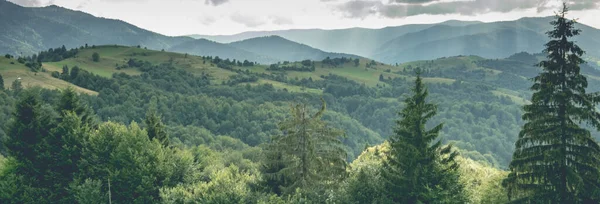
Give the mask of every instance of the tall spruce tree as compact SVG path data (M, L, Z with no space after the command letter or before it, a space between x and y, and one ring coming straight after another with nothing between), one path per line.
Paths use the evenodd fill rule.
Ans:
M155 109L156 108L150 108L146 115L144 122L146 126L147 133L150 140L157 139L164 147L168 146L170 142L163 123L162 122L160 117Z
M92 110L88 107L81 103L81 100L78 94L73 87L68 87L62 91L61 96L57 104L56 109L60 114L61 118L66 116L68 112L72 112L76 114L80 118L82 125L86 125L92 127L96 126L94 119L94 114Z
M0 75L0 90L5 90L4 81L2 75Z
M401 119L397 121L394 135L389 138L390 152L383 164L381 175L384 182L384 193L391 203L466 203L466 197L462 186L459 182L458 165L454 160L458 153L452 150L452 145L443 146L437 136L444 125L440 124L429 130L425 130L427 121L436 115L437 109L436 105L426 102L428 92L422 81L420 69L417 69L417 77L412 91L413 95L404 100L405 106L399 113Z
M46 159L50 157L47 150L49 146L46 139L50 134L50 130L55 124L52 115L52 109L45 109L41 104L38 90L35 89L31 90L24 90L19 101L16 105L13 115L13 120L9 126L8 138L5 144L8 150L9 155L15 159L14 168L8 171L22 178L19 188L27 186L36 189L35 195L20 195L14 200L22 200L26 198L33 202L39 203L43 203L48 201L51 189L48 187L52 181L47 178L46 173L50 171L51 161Z
M596 110L595 106L600 100L600 95L596 93L586 93L587 80L580 72L580 64L584 62L580 57L585 53L582 49L568 39L580 34L581 30L574 28L576 21L565 19L568 9L565 2L562 10L551 23L555 28L547 33L551 40L546 44L544 52L548 58L537 65L544 70L534 78L534 84L531 88L534 92L530 105L525 105L523 118L526 122L519 134L512 160L509 167L511 172L504 183L509 189L509 199L514 202L523 203L600 203L600 183L599 158L600 148L596 141L591 137L590 131L581 127L585 122L596 129L600 128L600 115Z
M327 185L346 177L346 159L347 155L340 140L344 132L328 126L321 118L326 109L326 103L323 101L322 107L316 114L309 114L309 107L305 104L296 104L291 106L291 117L279 124L280 128L284 134L273 138L269 148L270 154L281 158L273 160L268 166L274 167L270 170L279 170L274 172L265 172L267 177L285 179L284 182L272 182L278 184L283 194L288 195L293 194L297 189L306 191L309 190L314 192L326 189Z
M51 134L45 138L46 147L40 151L45 151L44 155L48 155L46 159L50 164L49 170L46 174L46 179L51 181L48 186L54 190L51 196L52 200L62 203L68 203L73 202L72 197L68 191L69 186L73 180L75 175L78 171L78 163L82 157L81 153L85 137L89 134L91 128L94 126L93 115L92 111L81 103L78 95L72 87L68 87L67 89L63 90L56 106L56 110L59 114L58 122L56 126L51 130Z

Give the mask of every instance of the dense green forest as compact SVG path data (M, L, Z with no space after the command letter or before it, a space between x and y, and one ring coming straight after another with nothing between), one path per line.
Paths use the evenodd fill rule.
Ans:
M223 59L216 56L197 56L113 45L50 49L28 57L5 56L1 61L0 85L0 203L373 203L504 203L510 201L531 201L543 197L550 202L577 203L598 201L598 146L595 141L599 117L594 106L600 100L595 92L600 90L600 72L595 65L583 63L581 50L568 39L580 33L562 14L552 24L556 30L549 32L550 42L541 54L517 53L505 59L486 59L476 56L460 56L390 65L364 59L341 57L264 65L241 59ZM55 89L24 84L15 74L26 72L50 82L68 82L72 88ZM545 168L552 172L539 172L538 164ZM561 179L550 176L560 171Z

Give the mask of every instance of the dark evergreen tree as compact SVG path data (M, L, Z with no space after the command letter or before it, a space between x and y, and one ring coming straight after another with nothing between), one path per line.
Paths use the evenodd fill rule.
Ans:
M0 90L5 90L4 81L4 80L1 74L0 77Z
M83 123L80 116L70 110L62 110L61 120L54 129L52 129L51 134L45 140L48 146L42 150L47 156L46 161L49 162L49 170L45 174L45 179L49 181L46 187L52 189L50 199L58 203L74 203L74 198L69 191L70 184L74 181L75 176L79 171L78 164L82 158L82 152L84 141L90 131L90 127Z
M80 119L83 125L93 127L95 126L94 115L90 108L82 104L78 94L73 87L69 87L61 92L61 96L58 102L56 109L61 115L62 117L66 116L68 112L72 112L77 115Z
M162 122L160 117L157 112L154 108L151 108L147 113L144 122L146 126L146 129L148 133L148 136L150 140L157 139L164 146L168 146L169 144L169 139L167 133L166 133L164 124Z
M13 116L13 120L9 126L8 138L5 144L8 150L8 154L15 159L14 169L8 170L17 176L22 178L19 184L20 188L26 186L33 188L37 191L35 195L18 195L29 198L15 198L15 200L20 200L27 199L39 203L45 202L51 197L49 193L51 189L49 187L53 181L47 177L46 173L50 171L51 162L47 159L51 157L46 150L50 147L46 140L54 123L52 116L52 110L44 109L41 105L38 91L34 89L23 92L22 97L17 104Z
M281 153L282 160L275 159L276 164L271 166L275 168L282 167L277 173L270 173L266 172L267 176L273 178L283 178L285 182L275 182L278 184L286 184L280 188L285 195L293 194L297 189L305 191L308 190L315 192L325 189L330 185L346 176L346 153L340 140L343 133L342 131L329 127L321 118L326 108L324 100L323 106L316 114L312 115L309 112L309 107L305 104L300 104L292 105L291 112L292 117L280 123L280 129L285 133L272 139L270 151L274 151L273 155L277 156L277 152Z
M15 79L11 85L11 89L15 95L18 95L23 89L23 87L21 81L18 79L16 79L16 81Z
M426 102L428 92L424 85L420 76L420 70L417 70L417 77L412 91L414 95L404 100L405 106L399 114L401 118L397 123L394 135L389 138L390 152L383 164L381 175L384 182L384 189L386 197L394 203L466 203L466 197L463 191L463 185L459 183L459 176L457 171L458 165L454 160L458 153L453 150L451 145L443 146L438 137L443 125L439 124L430 130L426 130L426 122L436 115L437 109L436 105Z
M99 62L100 58L100 55L96 52L95 51L92 55L92 60L95 62Z
M61 78L61 79L66 80L68 80L69 76L69 69L67 65L64 65L62 69Z
M537 65L544 70L534 78L534 84L531 88L534 92L531 100L531 104L524 107L525 112L523 118L526 122L521 131L515 145L516 149L509 167L511 172L505 183L509 190L509 199L518 203L596 203L600 202L600 181L599 160L600 148L598 144L591 136L589 130L581 127L584 122L597 129L600 128L600 116L595 106L600 100L600 95L596 93L586 93L587 83L586 77L580 73L580 64L585 63L580 57L585 53L582 49L568 39L580 34L581 30L574 28L576 21L565 19L568 9L565 2L562 10L551 23L555 28L547 33L551 40L546 44L544 52L548 58Z

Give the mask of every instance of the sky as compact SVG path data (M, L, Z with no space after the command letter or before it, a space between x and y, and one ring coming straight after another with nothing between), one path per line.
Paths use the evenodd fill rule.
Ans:
M122 20L148 30L171 36L195 34L216 35L228 35L250 31L320 28L325 29L334 29L355 27L376 28L409 24L435 23L451 20L473 20L485 22L515 20L523 17L552 16L561 4L562 0L8 0L23 6L36 7L55 5L92 14L96 16ZM576 18L580 22L600 29L600 0L568 0L571 8L569 18Z

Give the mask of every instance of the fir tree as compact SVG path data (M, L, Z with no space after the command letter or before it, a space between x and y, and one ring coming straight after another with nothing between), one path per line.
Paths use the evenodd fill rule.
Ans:
M148 136L150 140L157 139L165 147L169 145L169 139L167 133L166 133L164 124L162 122L160 117L157 112L154 108L151 108L147 113L144 122L146 126L148 134Z
M546 44L544 52L548 58L537 65L544 70L534 78L534 84L531 88L534 92L531 100L531 104L524 107L525 112L523 118L526 122L519 134L512 162L509 167L511 172L504 183L509 188L509 199L514 202L525 203L599 203L600 172L598 168L600 148L596 141L592 138L589 131L581 127L584 122L595 128L600 128L600 115L596 110L595 106L600 100L600 95L596 93L586 93L587 79L580 72L580 64L584 62L580 57L585 53L582 49L568 39L580 34L581 30L574 28L576 21L565 19L568 9L565 2L562 10L551 23L555 28L547 33L551 40Z
M80 98L77 93L73 87L69 87L62 91L61 96L58 102L56 109L60 114L63 118L68 112L72 112L80 118L82 125L86 125L91 127L95 127L94 115L93 111L88 107L82 104Z
M5 90L4 81L2 75L0 75L0 90Z
M458 153L452 150L452 145L443 146L438 137L443 126L440 124L429 130L425 128L427 121L436 115L437 109L436 105L426 102L428 92L423 83L418 69L415 84L412 90L414 95L404 100L405 106L399 114L401 118L397 123L394 135L389 138L390 152L384 163L381 174L384 182L384 189L386 197L392 202L397 203L466 203L466 197L463 191L463 186L459 182L458 165L454 160Z
M15 159L15 165L14 169L10 169L8 173L12 173L22 178L19 189L26 186L37 189L36 195L18 195L24 198L16 198L16 200L23 199L26 197L32 201L43 204L43 200L47 200L49 196L50 188L48 188L50 181L45 174L50 171L51 161L46 159L52 156L47 154L47 150L49 145L46 140L50 133L49 131L55 123L49 112L40 105L39 93L35 90L28 90L23 92L22 97L16 105L13 120L9 126L8 139L5 144L8 150L9 155Z
M315 192L326 189L327 185L346 177L346 153L340 140L340 136L344 135L342 131L329 127L321 118L326 108L325 102L323 101L322 108L315 114L309 114L309 107L305 104L300 104L292 105L291 112L292 117L280 123L280 128L284 134L274 138L270 146L271 155L278 156L282 158L274 160L270 165L277 170L275 173L265 172L266 176L272 178L279 178L285 180L274 183L285 185L280 186L283 194L286 195L293 194L297 189L302 190L311 190Z
M23 87L21 81L18 79L16 79L16 81L15 79L11 85L11 89L15 95L18 95L23 89Z

